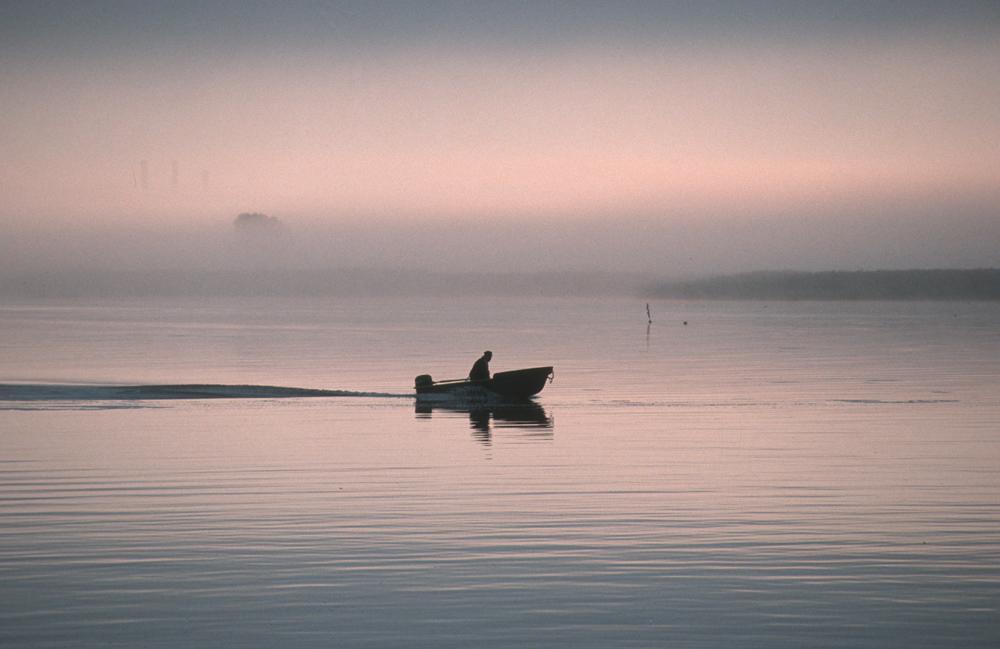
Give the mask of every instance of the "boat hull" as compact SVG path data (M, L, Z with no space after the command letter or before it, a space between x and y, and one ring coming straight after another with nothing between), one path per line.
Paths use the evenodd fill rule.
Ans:
M511 400L522 400L530 398L540 392L553 374L553 367L547 366L495 373L489 380L483 381L462 380L433 382L428 376L417 377L416 390L418 398L447 398L470 399L499 397Z

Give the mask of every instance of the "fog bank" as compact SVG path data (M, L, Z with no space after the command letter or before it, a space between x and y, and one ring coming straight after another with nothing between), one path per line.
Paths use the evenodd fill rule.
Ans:
M235 214L221 214L198 225L179 217L174 227L123 216L101 220L52 218L29 223L0 223L0 271L5 277L68 273L86 270L107 272L228 271L364 269L428 273L549 273L554 272L633 273L672 278L775 269L795 270L1000 267L1000 196L984 195L889 201L875 198L862 203L818 205L808 212L787 210L659 211L581 215L517 216L470 215L462 219L409 219L395 215L317 215L275 213L263 216L263 225L238 225Z
M937 268L984 268L1000 266L1000 228L991 203L970 200L961 205L911 205L906 212L881 206L881 211L801 214L729 213L706 218L696 214L638 214L583 218L488 219L401 221L386 217L342 218L337 226L307 216L265 215L235 223L233 214L213 220L206 227L140 227L123 219L114 225L61 223L15 228L6 225L0 238L0 295L35 296L247 295L486 294L500 295L633 294L655 282L681 281L715 275L779 269L807 271Z

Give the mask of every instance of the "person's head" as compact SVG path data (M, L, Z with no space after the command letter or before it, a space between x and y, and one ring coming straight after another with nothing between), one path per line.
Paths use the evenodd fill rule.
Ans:
M483 357L488 361L491 360L492 356L492 352L488 350L483 353Z

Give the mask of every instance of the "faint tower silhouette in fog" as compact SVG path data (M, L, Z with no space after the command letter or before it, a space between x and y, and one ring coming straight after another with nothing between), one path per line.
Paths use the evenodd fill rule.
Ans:
M176 191L178 187L179 183L179 165L178 161L174 160L171 163L171 188Z
M148 161L144 159L140 161L140 186L143 191L148 190Z

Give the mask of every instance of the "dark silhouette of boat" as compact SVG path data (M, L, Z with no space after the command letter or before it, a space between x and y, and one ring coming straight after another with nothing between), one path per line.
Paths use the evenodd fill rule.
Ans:
M498 398L509 400L525 400L539 393L554 374L553 366L531 368L495 373L489 380L473 380L465 379L434 381L430 375L416 376L415 383L417 398L475 400L494 400Z

